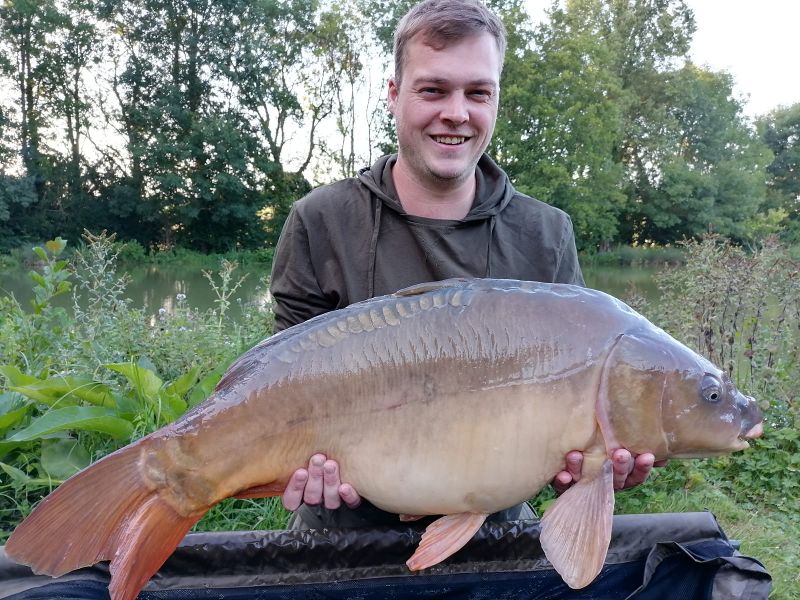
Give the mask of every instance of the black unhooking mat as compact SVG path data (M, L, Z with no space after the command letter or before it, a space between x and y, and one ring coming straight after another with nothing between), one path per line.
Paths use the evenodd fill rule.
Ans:
M530 600L580 599L693 600L767 599L771 585L771 578L758 560L740 555L709 512L615 516L612 540L606 565L597 579L587 589L570 590L546 561L539 544L539 521L487 523L466 547L443 563L420 573L410 574L404 564L418 542L423 528L411 526L341 530L232 532L190 534L141 593L138 600L323 600L445 599ZM107 600L108 571L105 563L54 579L33 575L30 570L12 563L0 547L0 598L19 600Z

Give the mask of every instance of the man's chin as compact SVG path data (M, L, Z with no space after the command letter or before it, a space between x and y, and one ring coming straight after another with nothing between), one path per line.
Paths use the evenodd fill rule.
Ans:
M474 175L477 162L476 160L474 163L466 165L465 164L455 165L430 165L428 171L432 179L445 183L454 184L462 183Z

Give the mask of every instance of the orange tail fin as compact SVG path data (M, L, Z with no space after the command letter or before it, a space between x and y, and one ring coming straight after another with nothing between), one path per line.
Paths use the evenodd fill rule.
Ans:
M111 561L112 582L109 589L112 600L133 600L147 581L160 567L192 526L202 517L202 512L187 517L179 514L145 484L138 464L143 440L111 454L72 477L53 492L17 527L5 546L7 555L16 562L28 565L36 572L56 576L105 560Z

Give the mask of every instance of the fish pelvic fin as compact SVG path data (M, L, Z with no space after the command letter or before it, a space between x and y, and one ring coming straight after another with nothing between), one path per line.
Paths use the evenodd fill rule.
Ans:
M186 534L204 513L201 513L186 517L180 515L166 502L157 495L152 493L139 507L135 514L115 537L117 544L116 552L110 564L111 581L109 592L111 600L134 600L140 591L151 577L164 563Z
M437 564L461 549L474 535L481 527L488 515L487 513L459 513L441 517L429 525L423 534L420 544L415 552L406 563L409 569L413 571L424 569Z
M92 565L100 561L109 560L112 579L110 590L112 600L130 600L135 598L142 586L158 569L192 526L205 512L189 516L180 515L145 482L138 463L142 450L142 440L105 457L66 481L42 501L11 535L5 547L7 555L16 562L30 566L36 573L59 576L76 569Z
M604 457L591 457L587 455L584 460L582 478L558 498L545 513L542 519L541 545L548 559L567 584L574 589L580 589L590 584L601 571L606 557L611 536L614 503L613 470L611 461ZM598 465L594 470L592 462Z

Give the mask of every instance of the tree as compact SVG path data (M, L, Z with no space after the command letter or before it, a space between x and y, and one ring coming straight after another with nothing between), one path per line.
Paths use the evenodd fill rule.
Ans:
M0 39L5 55L12 58L6 62L10 76L13 81L17 99L17 118L12 121L9 116L5 115L5 127L13 123L17 127L18 135L14 136L19 146L19 156L24 173L23 177L9 179L6 175L5 184L13 189L25 189L26 199L22 204L30 208L16 225L17 230L25 231L30 235L47 235L47 220L45 216L49 208L46 198L46 189L48 181L49 151L44 145L42 131L47 127L48 122L43 104L47 97L44 84L48 72L52 72L51 55L48 50L48 45L61 22L61 16L52 0L29 2L22 0L11 0L0 6Z
M614 56L602 38L601 15L603 3L593 0L567 2L567 9L553 8L549 23L544 24L533 34L518 26L520 6L510 5L503 12L509 33L509 48L502 82L501 104L494 144L496 156L520 190L566 210L575 224L578 243L584 249L607 245L616 238L618 217L625 199L620 188L621 167L611 159L622 128L622 117L619 104L620 83L612 69Z
M783 215L782 223L787 230L786 234L793 241L800 241L800 102L791 106L776 109L758 120L759 136L773 153L774 158L767 168L767 176L768 196L764 208Z
M770 153L743 119L740 102L733 97L733 81L730 75L713 72L688 64L682 69L666 74L665 131L659 141L663 159L651 168L646 182L638 187L643 201L635 203L630 214L637 227L638 240L670 243L684 237L697 239L709 230L740 241L747 236L746 224L757 212L765 196L764 172Z

